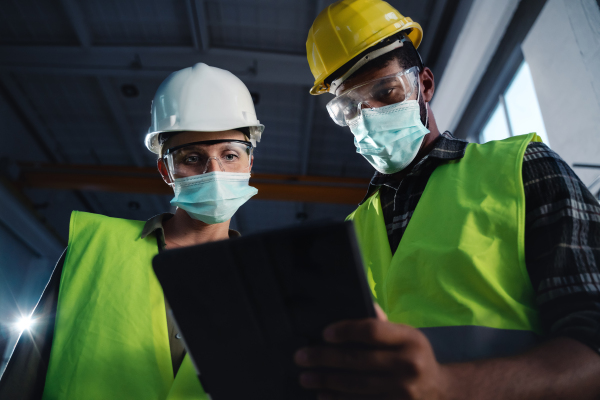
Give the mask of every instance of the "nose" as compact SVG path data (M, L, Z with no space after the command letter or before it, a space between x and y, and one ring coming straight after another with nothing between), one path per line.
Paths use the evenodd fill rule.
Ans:
M207 160L207 164L204 173L208 173L216 171L222 171L222 169L218 160L216 157L211 157Z

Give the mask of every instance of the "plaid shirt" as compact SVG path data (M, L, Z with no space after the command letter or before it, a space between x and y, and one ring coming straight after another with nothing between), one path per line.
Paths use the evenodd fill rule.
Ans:
M526 266L535 291L542 324L546 337L567 336L585 343L600 353L600 205L568 165L554 152L543 143L531 142L524 153L522 172L526 200L525 243ZM436 142L433 150L417 163L406 177L400 181L394 180L391 175L376 173L372 179L365 200L379 190L384 219L392 252L396 250L409 223L430 176L437 166L450 160L460 160L464 155L468 142L454 138L449 132L444 132Z

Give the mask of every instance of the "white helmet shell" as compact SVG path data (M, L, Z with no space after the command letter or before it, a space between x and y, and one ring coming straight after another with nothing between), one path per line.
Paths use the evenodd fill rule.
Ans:
M264 127L257 119L252 98L247 88L243 82L229 71L209 66L203 63L199 63L193 66L175 72L162 82L155 95L151 109L151 125L146 136L145 143L148 149L154 153L160 154L161 146L158 141L159 134L163 132L195 131L206 132L223 131L240 128L248 127L250 131L250 139L255 147L260 140Z

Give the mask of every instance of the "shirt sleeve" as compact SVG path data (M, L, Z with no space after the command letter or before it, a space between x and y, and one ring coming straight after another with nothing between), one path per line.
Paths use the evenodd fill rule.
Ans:
M526 202L525 252L527 269L535 292L543 329L546 337L566 336L581 341L600 353L600 204L564 160L543 143L530 143L525 153L522 171Z
M5 370L0 380L0 399L9 399L38 400L42 398L53 339L56 311L60 281L66 253L66 249L60 258L42 295L33 313L32 318L35 322L31 329L23 332L19 338Z

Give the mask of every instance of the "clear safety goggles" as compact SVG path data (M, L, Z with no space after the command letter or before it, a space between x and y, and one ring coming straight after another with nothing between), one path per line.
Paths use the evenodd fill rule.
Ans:
M253 151L252 142L239 140L221 139L223 140L211 140L191 143L171 148L166 151L163 157L168 168L171 179L200 175L209 172L215 171L245 173L249 173Z
M417 99L419 83L419 67L415 66L401 72L366 82L352 88L331 100L326 107L331 117L335 123L341 126L346 126L354 119L360 116L362 108L377 108L406 101L412 99Z

